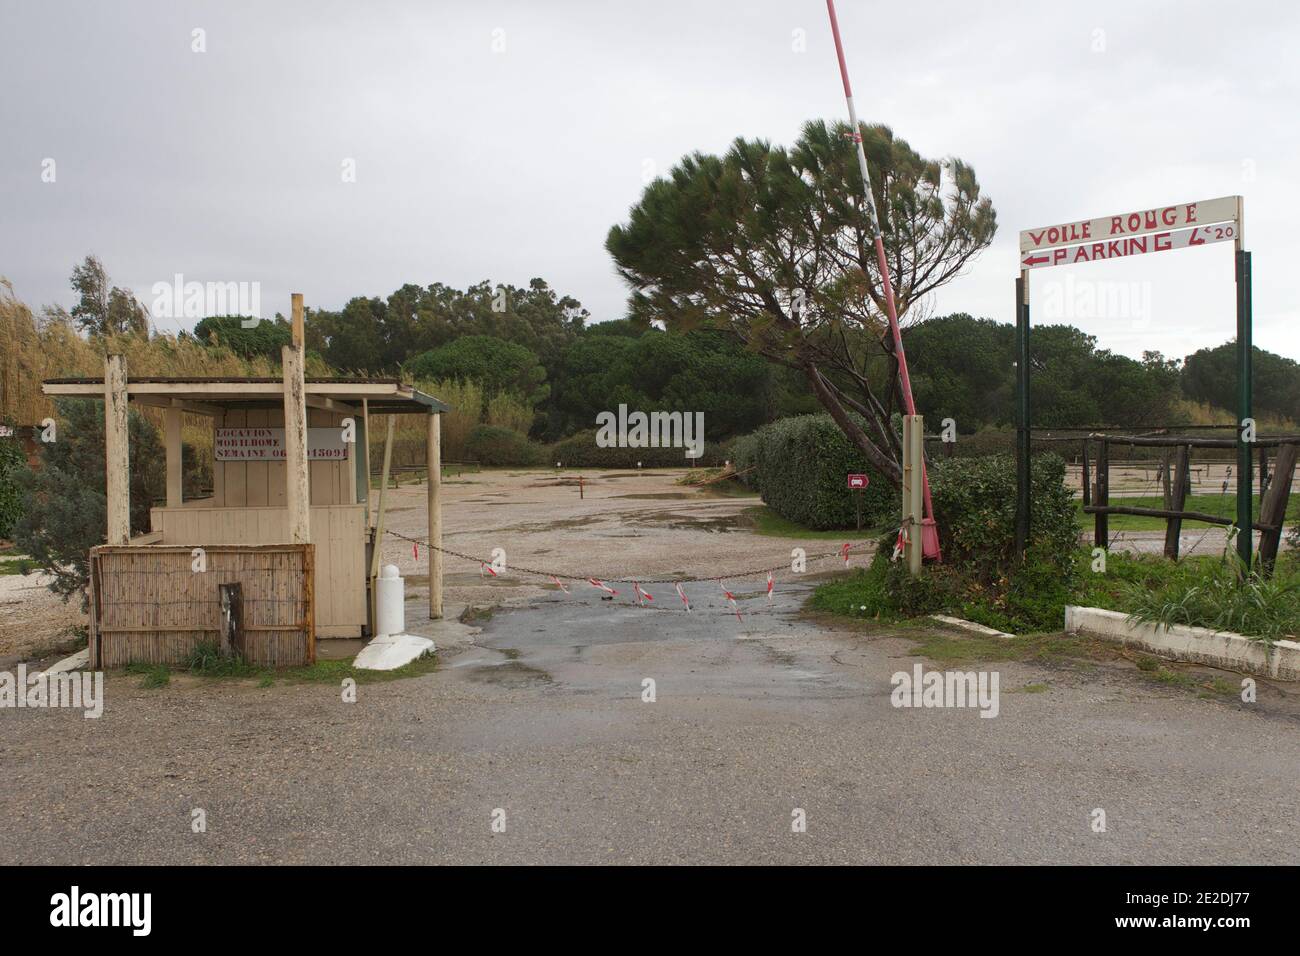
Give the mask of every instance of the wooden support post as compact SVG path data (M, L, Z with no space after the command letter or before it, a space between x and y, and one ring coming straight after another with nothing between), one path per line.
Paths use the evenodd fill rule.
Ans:
M903 522L906 530L904 552L910 573L914 575L920 575L923 553L923 515L923 418L917 414L903 417Z
M302 341L302 295L296 292L292 296L293 330L294 342L282 348L284 395L286 490L290 544L310 544L310 488L307 449L307 423L305 381L305 353Z
M305 348L305 332L303 302L303 297L301 293L291 293L291 343L296 347Z
M908 568L914 576L920 575L924 551L923 538L925 468L924 463L924 426L923 415L912 416L912 444L910 449L911 467L911 504L912 526L915 531L915 540Z
M242 586L239 582L219 584L219 601L221 618L220 646L222 655L231 656L237 653L242 655L244 648L244 633L242 599Z
M308 543L303 549L303 579L304 613L302 624L306 641L306 663L313 665L316 661L316 595L315 546Z
M128 410L127 375L125 355L113 354L105 358L105 425L107 545L126 545L130 537L130 524Z
M443 555L440 549L442 544L441 485L441 467L440 434L441 415L436 412L429 412L428 419L426 454L428 478L427 485L429 596L429 615L431 619L440 619L443 615Z
M176 508L182 506L183 492L182 423L182 410L178 407L169 407L165 411L166 498L167 507Z
M1188 491L1190 487L1190 446L1184 445L1178 447L1175 469L1169 492L1166 497L1166 510L1180 512L1184 510ZM1182 517L1172 517L1167 519L1164 553L1165 557L1175 561L1179 558L1181 526Z
M371 633L374 637L377 623L377 579L379 575L386 513L386 496L394 432L395 416L388 414L387 419L387 429L384 450L382 472L375 522L370 577Z
M1085 438L1082 443L1081 470L1082 500L1084 507L1092 504L1091 470L1089 464L1089 441Z
M1263 527L1259 551L1260 564L1264 574L1271 573L1279 547L1300 446L1293 444L1279 446L1274 468L1274 475L1267 495L1262 499L1260 509L1260 523Z
M371 513L369 491L371 467L369 443L370 439L370 420L368 404L368 399L363 398L362 402L363 410L363 422L364 440L362 447L364 458L364 484L363 499L366 505L367 514L366 519L367 528L373 528Z
M1103 439L1100 443L1096 464L1096 486L1095 505L1101 507L1109 506L1109 442ZM1109 546L1108 533L1108 515L1099 512L1095 516L1095 546L1108 550Z
M1160 482L1162 491L1163 507L1167 510L1172 510L1173 492L1171 484L1171 452L1167 448L1162 455L1160 470Z
M1269 463L1269 446L1261 446L1259 452L1259 494L1262 502L1263 496L1266 494L1270 480Z

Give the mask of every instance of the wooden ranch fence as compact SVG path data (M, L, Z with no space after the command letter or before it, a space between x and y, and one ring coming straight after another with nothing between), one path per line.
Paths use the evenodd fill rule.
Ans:
M1235 526L1235 518L1187 510L1185 506L1191 487L1191 452L1193 448L1228 449L1236 447L1235 440L1210 438L1090 435L1083 441L1082 470L1083 511L1095 517L1094 542L1097 547L1109 548L1109 515L1134 515L1166 519L1165 556L1177 561L1182 521L1191 520L1223 526ZM1268 438L1254 442L1259 448L1260 503L1257 517L1251 529L1242 529L1241 533L1261 532L1259 557L1264 573L1270 573L1279 548L1300 445L1294 438ZM1111 504L1110 495L1111 445L1159 448L1167 451L1159 472L1164 507L1152 508ZM1094 456L1090 446L1095 443L1098 447ZM1090 474L1095 472L1095 484Z
M194 571L192 545L98 546L90 552L90 667L111 668L133 663L182 664L201 641L225 643L254 665L291 666L315 661L314 588L314 545L268 545L205 545L206 571Z

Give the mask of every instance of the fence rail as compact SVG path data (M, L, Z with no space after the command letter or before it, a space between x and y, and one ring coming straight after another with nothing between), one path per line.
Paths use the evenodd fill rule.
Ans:
M1237 440L1186 436L1152 436L1093 434L1070 440L1082 440L1081 473L1084 512L1094 516L1094 542L1097 547L1110 548L1109 515L1125 515L1166 518L1165 557L1176 560L1179 556L1181 524L1185 519L1223 526L1236 526L1236 519L1184 508L1191 490L1191 452L1192 448L1220 449L1237 447ZM1260 505L1257 519L1250 528L1239 528L1241 535L1260 531L1259 560L1265 572L1271 571L1280 543L1300 445L1300 438L1274 437L1252 442L1259 450ZM1163 503L1162 509L1110 504L1111 445L1163 448L1165 453L1157 468ZM1098 449L1094 459L1090 453L1094 443Z

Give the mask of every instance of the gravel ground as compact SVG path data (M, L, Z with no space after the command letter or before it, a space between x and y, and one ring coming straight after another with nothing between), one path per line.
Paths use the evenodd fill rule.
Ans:
M332 685L255 686L177 681L163 690L141 690L137 678L110 675L104 716L92 721L68 711L6 711L0 745L0 863L968 863L1300 863L1300 810L1293 799L1300 766L1300 725L1276 690L1266 686L1257 712L1148 682L1132 669L985 665L1000 674L1000 713L990 720L969 709L896 709L890 705L890 675L912 667L911 641L885 630L830 631L796 616L800 594L786 590L774 612L764 612L762 597L746 598L743 622L725 613L720 602L702 601L690 615L601 602L597 596L549 595L531 607L499 613L472 642L445 647L440 671L420 678L360 687L352 705ZM191 832L193 810L206 811L207 831ZM790 831L795 809L806 812L807 832ZM1106 833L1092 832L1092 812L1105 810ZM642 701L644 679L656 681L656 701ZM504 811L505 833L491 828L497 810Z
M0 864L61 863L1089 863L1299 863L1300 691L1262 682L1258 705L1154 682L1127 663L969 665L1000 675L999 715L985 720L973 709L907 709L890 706L891 675L914 665L914 631L817 624L798 613L809 584L782 578L769 608L759 579L732 584L744 617L737 621L716 585L690 585L690 614L662 587L648 609L581 585L570 593L501 579L481 580L476 565L448 564L450 600L502 606L480 629L420 624L439 639L441 667L425 677L360 686L352 704L331 684L214 683L179 677L162 690L143 689L139 677L110 673L100 720L66 710L0 709ZM446 545L475 555L506 547L509 562L575 573L716 574L781 562L798 541L748 534L739 515L753 501L682 494L668 476L601 477L583 500L549 475L499 473L448 486ZM397 529L423 532L422 487L391 497ZM419 575L409 544L393 540L385 555ZM806 813L807 832L791 832L794 811ZM836 547L824 540L803 542L811 554ZM1106 832L1092 830L1095 809L1105 810ZM655 680L655 702L642 701L645 679ZM192 832L197 809L206 813L206 832Z
M553 574L612 579L638 574L644 578L716 576L738 571L789 565L792 547L803 547L809 557L809 572L844 567L838 556L813 562L813 556L834 553L843 542L855 542L850 567L868 564L875 544L851 533L836 539L796 539L754 535L745 511L762 503L757 497L718 496L675 483L684 471L586 472L581 498L577 484L578 472L471 472L444 482L444 547L488 560L496 547L504 550L507 567L531 568ZM521 604L556 589L547 576L483 574L477 562L448 557L444 567L445 596L452 603L508 606ZM424 541L427 534L424 486L408 486L389 492L390 529ZM388 535L382 560L397 564L408 581L408 593L427 599L427 554L422 547L416 560L411 542Z
M79 601L65 602L46 588L49 576L34 573L27 575L0 575L0 667L6 667L17 661L43 657L56 647L67 645L71 639L70 629L86 624L85 615L81 613Z

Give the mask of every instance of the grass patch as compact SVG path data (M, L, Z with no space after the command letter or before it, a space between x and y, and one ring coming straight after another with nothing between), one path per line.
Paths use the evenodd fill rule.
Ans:
M382 683L434 673L438 668L438 661L435 654L428 652L415 660L394 670L380 671L355 668L350 660L319 661L311 665L266 671L274 680L300 684L309 683L340 683L343 679L350 678L361 684Z
M13 558L9 559L0 560L0 576L9 575L23 575L27 574L35 569L35 565L27 558Z
M494 614L496 608L493 606L481 607L477 607L473 605L467 605L458 618L458 621L463 624L470 625L486 622L491 620Z
M265 668L250 664L240 655L226 655L221 652L220 645L214 641L204 641L197 644L188 657L185 666L190 673L196 676L212 678L244 678L260 674Z
M876 538L881 532L877 529L865 528L861 531L847 530L814 530L784 518L767 506L765 505L746 509L742 515L752 523L754 532L761 535L775 537L844 541L859 539Z
M810 608L846 617L892 622L943 612L1012 634L1062 629L1065 604L1109 609L1163 625L1185 624L1238 633L1270 642L1294 634L1300 626L1300 552L1286 552L1278 558L1272 578L1253 577L1239 582L1234 557L1191 557L1175 563L1156 555L1107 554L1104 571L1095 571L1091 551L1078 548L1064 572L1047 562L1036 561L1032 551L1024 564L990 580L980 579L953 565L930 565L919 578L911 578L899 564L878 556L868 568L819 586L810 601Z
M1125 592L1122 609L1137 620L1167 626L1182 624L1232 632L1269 643L1300 633L1300 564L1292 554L1277 561L1272 577L1265 578L1254 573L1241 578L1235 560L1230 558L1188 558L1168 580L1154 585L1131 587Z
M1198 696L1204 699L1214 699L1224 697L1234 697L1239 693L1239 689L1223 678L1216 676L1209 679L1204 675L1170 669L1157 659L1152 659L1152 663L1145 667L1138 665L1144 677L1152 682L1163 686L1198 692Z
M351 660L329 660L296 667L274 668L249 663L239 656L222 655L216 642L202 642L193 649L184 666L184 673L210 681L238 681L255 680L258 687L267 688L278 684L340 683L349 677L359 685L386 682L433 673L439 667L436 655L430 652L399 668L387 671L379 671L356 668ZM170 682L171 669L165 665L135 663L126 666L125 673L142 675L141 687L154 688L166 686Z
M147 689L156 689L167 686L171 679L171 671L167 665L134 663L126 666L125 673L141 676L140 687Z
M1111 660L1118 656L1118 649L1113 645L1083 636L1042 633L1011 638L996 638L970 634L957 634L940 630L926 631L917 637L916 652L942 665L955 666L985 662L1020 662L1059 663L1070 659Z

